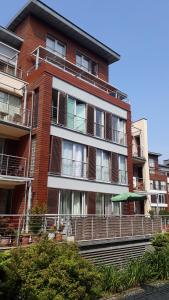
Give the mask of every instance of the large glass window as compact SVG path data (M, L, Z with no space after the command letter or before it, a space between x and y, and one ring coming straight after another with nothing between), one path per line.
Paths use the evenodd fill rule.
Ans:
M76 65L80 67L82 69L88 72L93 74L94 75L98 75L98 64L97 64L92 60L86 56L78 52L76 54Z
M46 47L60 55L60 56L65 57L66 53L66 46L61 42L51 37L47 37L46 42Z
M126 145L126 120L120 118L114 115L112 117L112 124L113 132L112 136L113 142L118 143L116 144Z
M108 215L112 213L112 208L111 195L107 194L105 194L97 193L96 198L96 214L99 215Z
M127 158L125 156L121 155L119 155L119 183L123 184L127 184L128 183L127 172Z
M85 132L86 130L86 121L85 116L86 112L85 105L84 103L69 96L68 95L67 104L67 127L78 131Z
M104 112L96 108L95 111L95 135L98 137L104 138Z
M107 152L103 150L97 149L96 154L96 178L97 180L108 181L106 182L110 181L109 164L109 156L108 152Z
M15 121L15 117L20 115L21 113L21 99L11 94L10 94L0 91L0 117L4 119L6 119L6 118L10 121Z
M60 214L69 215L85 215L87 212L87 207L85 198L85 194L84 192L72 191L68 191L64 190L60 192Z
M80 144L73 143L68 141L63 141L62 148L62 175L85 178L86 176L86 147Z

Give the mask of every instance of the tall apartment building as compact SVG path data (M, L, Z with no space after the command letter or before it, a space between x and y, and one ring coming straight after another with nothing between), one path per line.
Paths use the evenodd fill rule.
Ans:
M0 143L0 151L3 163L0 167L0 196L0 213L16 213L27 212L33 204L46 204L49 213L73 214L103 214L112 212L111 196L132 190L133 186L132 163L131 114L131 108L127 100L127 96L109 83L109 65L116 62L120 59L120 55L63 17L40 1L36 0L31 0L17 14L8 25L7 29L1 28L0 35L0 59L2 63L0 81L1 104L0 109L0 135L3 139ZM132 204L123 205L123 213L133 213ZM117 203L113 208L114 213L118 213L119 207ZM19 77L17 70L22 70L22 81Z
M161 210L168 209L168 183L169 167L167 164L167 160L163 166L159 162L159 157L161 154L153 152L148 152L148 138L147 119L142 119L132 123L132 134L133 140L132 144L133 168L133 190L140 193L147 195L147 200L136 204L136 212L141 214L145 213L147 214L151 209L157 213Z

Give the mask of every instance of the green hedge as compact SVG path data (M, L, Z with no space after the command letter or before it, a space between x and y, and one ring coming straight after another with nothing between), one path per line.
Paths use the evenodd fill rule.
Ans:
M119 269L112 266L103 266L98 268L79 256L77 245L73 244L62 243L58 244L45 238L37 245L33 245L27 248L21 248L8 252L0 253L0 299L13 300L79 300L90 300L99 299L103 296L121 292L144 283L157 280L169 280L169 234L158 234L153 241L154 251L145 253L144 257L129 262L123 269Z

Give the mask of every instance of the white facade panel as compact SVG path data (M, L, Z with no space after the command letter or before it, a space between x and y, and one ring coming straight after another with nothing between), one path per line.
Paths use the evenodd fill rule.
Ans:
M68 140L76 142L82 144L90 146L94 146L94 147L108 151L113 152L127 156L127 148L123 146L117 145L110 142L105 141L98 138L91 137L77 132L71 131L71 130L60 127L55 126L51 126L50 130L50 134L53 136L55 136Z
M128 186L115 185L106 183L95 182L75 179L70 178L60 177L48 176L48 188L66 189L69 190L83 191L88 192L86 191L102 193L115 194L120 194L126 192L130 191L129 190Z
M53 88L63 91L68 94L82 101L97 107L105 111L109 112L118 116L122 118L127 119L127 111L110 103L89 93L71 85L55 77L53 77Z

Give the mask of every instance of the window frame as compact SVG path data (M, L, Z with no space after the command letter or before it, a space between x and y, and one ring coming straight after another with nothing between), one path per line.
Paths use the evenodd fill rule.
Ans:
M60 57L65 58L66 58L66 52L67 48L66 44L52 36L48 34L46 37L46 48L53 52L53 53L57 53ZM47 45L47 39L50 40L52 40L54 43L54 49L48 46ZM62 53L59 51L58 50L57 46L58 44L62 45L64 50L64 53Z
M110 156L108 151L96 148L96 180L99 181L105 182L109 182L111 181L110 176ZM103 179L104 175L103 177L103 168L107 168L108 172L108 179L104 180L106 179ZM101 160L101 164L99 166L97 163L97 154L98 150L101 154L101 157L100 155ZM108 157L107 162L108 160L108 167L105 165L103 165L104 157L103 158L104 154L106 154ZM101 178L98 178L97 169L98 166L100 169Z
M98 77L99 71L99 64L96 62L91 58L85 54L78 50L76 50L76 58L75 56L76 66L77 66L81 69L88 73L93 75L94 76ZM90 65L90 69L89 67L87 68L83 65L83 61L85 60L88 61ZM77 56L81 57L81 64L77 63ZM96 72L94 72L92 71L94 67L95 64L96 70L97 68Z
M94 136L102 139L105 139L105 111L104 111L101 109L97 107L94 107ZM96 122L97 111L99 111L100 112L102 116L101 115L102 123L102 124ZM101 128L101 132L102 132L101 136L97 135L96 134L96 128L98 124Z

